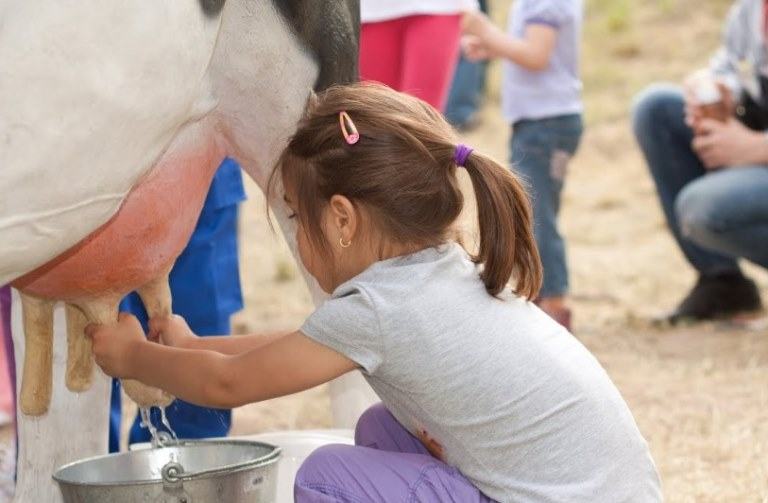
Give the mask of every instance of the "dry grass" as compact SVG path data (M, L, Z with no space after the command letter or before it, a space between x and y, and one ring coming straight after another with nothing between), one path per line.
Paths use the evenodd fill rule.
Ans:
M656 312L672 306L695 279L665 229L652 186L629 130L628 112L632 96L653 80L679 81L689 70L704 65L719 39L721 22L729 0L593 0L588 2L583 61L588 131L570 174L564 200L562 227L568 239L576 317L575 333L597 355L623 393L651 447L663 479L668 502L768 502L768 334L764 331L746 331L719 324L662 330L645 321ZM259 330L298 325L311 308L309 297L300 281L275 281L275 270L289 256L284 244L270 235L264 220L261 197L255 192L244 213L243 234L243 276L248 306L237 319L242 330ZM236 432L287 427L321 427L329 425L326 389L321 389L236 411ZM507 128L498 113L498 84L492 84L483 114L484 124L466 139L476 147L506 160ZM764 292L768 292L768 276L761 270L750 268ZM505 1L492 2L498 17L503 17Z

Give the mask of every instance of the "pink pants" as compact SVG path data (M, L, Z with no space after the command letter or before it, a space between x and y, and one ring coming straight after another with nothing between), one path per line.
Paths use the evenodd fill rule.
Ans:
M406 92L427 102L439 110L444 109L458 56L461 27L461 15L419 15L372 23L364 23L361 30L360 69L362 79L381 82L396 90Z

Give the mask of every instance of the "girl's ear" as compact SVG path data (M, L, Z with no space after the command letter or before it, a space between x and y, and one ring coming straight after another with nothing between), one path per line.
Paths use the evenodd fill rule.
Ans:
M350 244L357 236L361 220L361 216L358 209L347 197L340 195L335 195L330 198L329 206L332 228L343 241ZM328 236L335 241L336 236Z

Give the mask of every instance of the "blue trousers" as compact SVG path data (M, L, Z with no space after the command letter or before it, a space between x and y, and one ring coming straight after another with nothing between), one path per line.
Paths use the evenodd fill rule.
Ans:
M700 274L714 274L739 271L736 258L745 258L768 269L768 165L731 167L713 171L707 170L691 147L694 132L684 123L684 100L681 91L675 87L657 85L648 89L637 98L633 118L634 132L648 164L669 228L686 258Z
M560 209L560 200L570 160L577 150L583 130L581 115L566 115L543 119L518 121L512 126L511 151L512 169L526 181L532 198L535 237L543 265L543 282L539 297L543 298L566 295L569 286L565 242L559 231L557 221Z
M229 159L224 161L215 175L196 227L187 246L177 260L169 277L174 312L184 317L193 331L199 335L225 335L231 333L230 316L243 307L239 275L237 239L238 203L245 198L240 167ZM227 436L231 425L231 411L201 407L176 399L166 411L170 423L179 437L190 439ZM121 397L119 381L114 380L111 402L109 452L118 452L121 417ZM131 312L139 318L146 330L147 314L137 294L132 293L121 302L120 311ZM134 421L129 434L129 443L149 441L149 431L140 427L138 416ZM152 409L152 420L159 430L164 430L160 423L159 410Z
M480 104L485 85L487 66L487 62L469 62L460 51L458 63L453 78L445 110L445 116L452 125L459 126L466 124L476 113ZM480 9L484 12L488 12L486 1L480 0Z

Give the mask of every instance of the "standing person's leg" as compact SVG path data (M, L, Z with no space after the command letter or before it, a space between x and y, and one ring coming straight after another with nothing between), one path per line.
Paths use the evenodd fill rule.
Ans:
M460 54L449 92L445 112L446 119L455 127L461 130L467 129L476 122L475 118L480 102L482 76L485 70L485 63L471 62Z
M685 238L704 248L735 258L745 258L763 267L768 269L768 166L755 166L722 169L693 181L684 188L677 199L676 211L682 234Z
M243 307L239 276L237 238L238 204L245 198L240 167L233 161L227 158L216 172L196 227L187 246L177 260L169 277L174 312L184 317L194 332L199 335L225 335L231 333L230 316ZM201 438L227 436L231 423L231 411L199 407L176 399L167 409L167 415L172 427L181 438ZM121 310L131 312L139 318L146 330L147 314L139 297L134 293L125 298L121 304ZM118 387L113 393L113 413L111 419L110 443L114 448L117 444L120 420ZM140 419L136 417L129 433L129 443L149 441L149 432L140 426ZM162 431L159 409L153 408L151 414L152 423Z
M462 51L459 50L458 62L450 88L445 110L445 115L449 122L460 130L468 128L476 123L475 118L482 99L487 67L487 62L471 62L464 57ZM479 2L480 12L488 13L487 1L482 0Z
M520 121L514 125L511 143L511 167L528 182L531 193L534 219L534 232L543 265L543 281L539 296L539 303L544 311L570 330L571 314L565 302L569 287L565 241L560 233L557 220L559 215L561 194L563 189L568 165L578 146L582 132L581 116L573 115L532 121Z
M490 499L484 495L456 469L431 456L418 439L405 430L382 405L378 403L361 416L356 432L356 446L333 445L322 447L314 452L304 463L297 474L295 485L295 498L297 503L344 502L383 502L398 501L491 503Z
M170 275L170 285L173 298L173 311L185 318L193 332L200 336L226 335L231 333L230 316L243 307L239 270L237 230L238 220L238 204L245 199L240 167L233 161L228 159L223 162L216 174L195 230L185 250L177 260ZM177 399L168 407L167 415L171 425L180 438L194 439L226 436L230 430L232 414L231 410L202 407ZM141 428L138 416L130 431L130 443L149 440L147 429ZM153 410L153 422L160 430L159 411Z
M633 120L634 132L651 172L669 228L688 261L700 273L697 283L667 319L673 323L683 319L706 319L757 308L760 304L759 294L753 282L744 277L735 259L731 256L700 246L682 233L675 209L677 198L688 184L705 176L711 176L691 147L693 133L684 121L684 99L681 91L671 86L653 86L638 97L634 109Z
M402 67L402 51L404 18L385 21L362 24L360 38L360 54L359 59L361 80L380 82L396 90L400 90Z
M421 15L404 18L407 23L401 52L403 61L402 71L401 90L422 99L439 110L444 110L452 77L457 63L456 58L458 51L461 32L461 15Z

